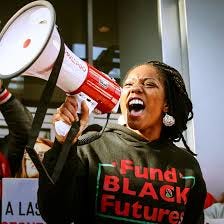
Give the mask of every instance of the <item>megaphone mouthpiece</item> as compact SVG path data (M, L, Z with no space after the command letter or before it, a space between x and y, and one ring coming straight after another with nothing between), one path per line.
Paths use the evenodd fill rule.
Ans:
M0 34L0 76L1 79L9 79L17 76L28 69L40 56L40 55L47 45L52 33L53 32L56 18L55 12L53 6L47 1L35 1L28 4L15 13L12 17L6 24L3 28Z

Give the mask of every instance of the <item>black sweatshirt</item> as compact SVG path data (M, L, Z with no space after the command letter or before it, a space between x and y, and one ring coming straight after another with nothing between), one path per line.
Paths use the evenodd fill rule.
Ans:
M111 224L124 223L149 223L190 224L203 223L203 208L206 195L206 188L198 162L190 153L183 149L166 140L160 140L149 142L144 139L132 131L120 125L112 124L107 129L100 138L88 144L71 148L68 158L59 180L55 185L51 185L48 180L41 174L39 179L38 200L39 208L42 216L47 223L56 223L65 224L73 222L76 224L81 223ZM51 175L54 168L62 146L61 144L55 141L53 148L45 154L44 164Z

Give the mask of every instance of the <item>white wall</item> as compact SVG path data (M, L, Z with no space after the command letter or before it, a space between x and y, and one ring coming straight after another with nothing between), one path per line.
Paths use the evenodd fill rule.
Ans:
M194 107L195 138L196 151L200 162L207 185L208 190L218 196L222 192L224 192L224 179L223 175L224 167L224 137L224 115L224 68L223 70L224 62L224 0L186 0L187 15L188 37L189 69L192 99Z
M223 157L224 159L224 142L221 140L224 132L224 127L222 119L224 108L223 100L224 96L224 73L222 67L224 64L224 0L158 0L159 24L162 43L162 55L163 61L171 65L179 70L183 76L193 103L194 115L193 123L190 124L186 134L188 144L198 155L198 159L207 185L207 189L215 195L219 196L221 192L224 192L224 178L222 178L222 172L224 169Z
M185 4L184 0L180 0L178 5L178 0L157 0L158 12L158 22L159 32L161 40L162 50L162 58L163 62L167 63L175 68L181 73L185 83L189 96L191 96L190 84L189 69L188 51L187 32L187 28ZM196 151L195 147L194 124L194 120L188 121L188 127L184 135L186 141L191 150L194 152ZM182 141L177 143L178 146L183 146Z

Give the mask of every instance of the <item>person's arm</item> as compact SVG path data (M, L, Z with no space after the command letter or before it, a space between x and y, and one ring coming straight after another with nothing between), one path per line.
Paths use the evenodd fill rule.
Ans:
M47 223L61 223L65 224L70 223L78 219L78 212L81 206L79 206L80 198L79 200L80 195L85 195L80 193L87 186L85 183L85 169L81 161L77 155L77 151L75 143L77 139L77 137L73 140L74 145L72 146L62 171L58 180L55 184L52 184L48 178L43 174L39 174L38 202L39 210L42 217ZM53 117L53 124L58 121L61 120L65 122L70 125L79 118L77 115L77 104L75 98L71 97L67 97L64 104L58 109L56 113ZM57 161L59 157L61 152L62 146L67 136L60 136L56 132L56 139L53 146L49 151L45 153L43 163L50 176L51 176L54 170ZM78 136L86 125L89 113L88 112L88 108L86 108L86 104L82 104L82 115L80 119L81 129L78 134Z
M80 186L85 187L83 176L83 167L81 161L78 159L75 146L73 146L70 151L68 158L65 164L59 179L55 184L52 184L46 176L40 173L39 176L39 184L37 196L38 196L38 206L40 213L42 217L48 224L55 223L61 223L65 224L73 222L75 218L78 214L78 205L80 189ZM61 152L62 144L55 140L53 147L45 153L43 163L48 172L51 176L54 170L56 162Z
M14 97L8 90L1 86L0 91L0 110L8 126L9 134L5 138L6 150L5 152L9 162L12 175L13 177L21 165L21 161L24 153L24 149L27 143L28 137L29 132L32 124L32 115L27 108L23 106L21 102Z
M206 196L206 186L201 174L195 177L195 184L193 188L191 189L186 206L186 210L185 211L183 224L188 224L192 223L197 224L204 224L204 204Z

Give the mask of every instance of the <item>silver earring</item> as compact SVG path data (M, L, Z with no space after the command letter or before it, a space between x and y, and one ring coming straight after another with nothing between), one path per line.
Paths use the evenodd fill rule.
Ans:
M173 116L169 115L168 116L167 112L163 118L163 124L168 127L170 127L174 125L175 123L175 118Z

